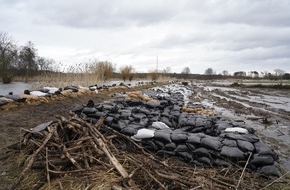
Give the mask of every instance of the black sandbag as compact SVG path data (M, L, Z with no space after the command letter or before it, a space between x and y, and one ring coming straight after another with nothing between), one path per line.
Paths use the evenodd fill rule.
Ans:
M174 131L171 135L171 140L176 143L179 143L186 142L188 138L188 134L186 133L174 133Z
M187 145L185 144L181 144L177 145L177 146L175 150L177 152L188 152L189 150Z
M181 109L181 107L177 105L174 105L172 109L174 111L178 111L178 113Z
M233 147L237 147L237 141L236 140L228 139L224 139L222 142L223 145ZM245 140L244 142L246 142Z
M215 150L220 150L222 145L219 139L216 137L205 136L205 137L201 139L201 142L202 146Z
M146 149L151 151L155 151L154 152L159 150L157 146L154 142L153 140L147 140L149 139L144 140L144 138L141 142L142 146Z
M208 166L212 166L212 162L211 161L208 157L198 157L197 159L199 162L204 164Z
M93 108L89 107L84 107L82 111L84 114L92 114L96 112L98 110L96 108L92 107Z
M165 150L172 151L176 149L176 144L173 142L169 142L171 143L167 143L164 147Z
M158 148L159 150L163 150L165 147L163 142L155 139L153 139L153 141Z
M78 92L78 87L76 86L68 86L64 87L64 90L72 90L74 92Z
M124 103L127 107L128 106L134 107L142 105L142 102L137 100L125 99Z
M251 143L247 141L237 140L237 144L239 148L243 151L248 151L253 152L255 149L254 145Z
M26 100L26 98L22 98L17 95L5 95L6 98L11 99L17 102L25 102Z
M108 116L107 116L104 121L104 124L109 125L111 125L113 123L114 119L114 117Z
M155 122L159 121L159 116L152 116L150 114L148 118L152 121L150 122Z
M259 140L259 139L256 135L252 134L240 134L230 133L226 133L225 132L224 137L237 140L241 140L248 141L252 143L258 142Z
M90 117L98 119L101 117L105 117L106 115L106 113L104 112L97 112L99 111L96 112L92 114L87 114L88 117Z
M219 166L224 167L228 167L232 165L231 163L224 160L218 159L216 159L215 162L216 165Z
M193 157L191 153L187 152L176 152L176 156L177 155L181 157L187 161L191 161Z
M201 127L195 127L190 130L191 133L202 133L204 131L205 127L203 126Z
M208 120L204 119L205 118L198 117L197 119L196 117L195 123L196 127L205 126L209 124Z
M281 175L280 171L278 169L275 165L267 165L269 166L265 166L261 167L259 171L258 172L263 175L270 176L275 176L280 177Z
M226 157L233 158L240 160L241 160L245 159L245 155L244 152L243 152L238 148L237 147L223 146L220 153L221 155Z
M123 110L119 110L120 118L125 119L126 119L130 116L131 116L132 113L131 110L125 109Z
M144 108L140 108L139 111L140 113L144 113L145 115L149 115L151 113L148 109Z
M124 135L132 136L136 135L138 130L136 128L129 126L128 127L124 127L121 131L121 133L126 134Z
M172 128L172 124L171 123L167 117L161 117L160 121L164 123L169 127Z
M260 166L270 165L274 164L274 160L272 156L270 155L261 155L255 154L251 160L250 159L250 163L255 165Z
M270 155L274 156L275 154L268 146L261 142L258 142L254 143L255 148L257 153L260 155Z
M210 153L209 153L208 149L201 147L196 149L192 152L197 156L195 157L198 157L203 156L210 157Z
M196 148L196 146L192 144L188 143L186 143L187 147L188 147L189 151L194 151Z
M163 155L175 156L176 154L176 152L172 151L163 150L159 150L155 153L158 155L165 156Z
M171 111L170 115L174 118L177 119L179 118L181 114L180 111Z
M76 106L72 109L72 113L73 112L77 114L80 114L82 111L84 107L83 105L78 105L80 106Z
M143 118L148 117L143 113L132 113L132 115L130 115L139 121Z
M152 109L161 108L161 106L159 102L153 102L155 103L151 102L145 102L144 104L146 108Z
M93 123L94 124L98 122L98 119L92 117L89 117L85 118L85 122L86 121L90 123Z
M186 142L188 143L195 144L199 144L197 145L201 144L201 138L205 136L203 133L189 133L188 138Z
M155 130L154 139L155 139L159 140L165 143L171 142L171 132L167 130L157 130L156 132Z
M109 113L108 116L110 116L114 118L115 120L119 120L120 118L120 114L116 113ZM103 115L102 113L101 115Z

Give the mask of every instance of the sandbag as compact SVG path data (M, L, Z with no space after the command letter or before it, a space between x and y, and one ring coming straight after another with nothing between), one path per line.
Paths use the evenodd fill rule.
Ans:
M243 151L248 151L253 152L255 148L253 144L247 141L239 140L237 140L237 144L239 148Z
M254 144L256 151L259 155L270 155L274 156L275 154L270 148L263 143L259 141L259 142L254 143Z
M155 130L148 129L142 128L144 129L139 129L137 132L137 134L133 136L134 138L139 139L153 138L154 136Z
M230 133L226 133L225 132L224 137L236 140L241 140L248 141L252 143L258 142L259 140L259 139L256 135L252 134L238 134Z
M169 128L165 123L161 122L153 122L151 127L152 127L156 129L169 129Z
M251 160L250 159L250 163L255 165L260 166L270 165L274 164L274 160L272 156L270 155L261 155L255 154Z
M267 165L269 166L265 166L261 167L259 171L257 171L261 174L268 176L271 176L269 175L280 177L281 175L280 171L278 169L275 165Z
M222 142L223 145L233 147L237 147L237 141L235 140L228 139L224 139ZM244 142L246 142L245 140Z
M159 131L155 131L155 133L154 138L161 141L165 143L171 142L171 132L169 131L161 130L157 130Z
M238 148L237 147L223 146L220 153L221 155L226 157L233 158L240 160L246 159L245 158L244 152L243 152Z
M207 137L207 136L203 138L202 137L201 142L202 146L215 150L220 150L220 149L222 145L219 139L215 137Z
M188 137L188 134L186 133L172 133L171 136L171 140L176 143L179 143L187 141Z
M189 152L189 150L186 144L180 144L176 147L175 151L178 152Z
M176 144L173 142L169 142L171 143L167 143L164 147L165 150L172 151L176 149Z
M91 114L96 112L98 110L94 107L84 107L82 111L84 114Z
M232 128L227 128L226 127L225 132L232 133L249 134L247 133L249 133L247 129L239 127L230 127Z
M204 134L200 133L189 133L188 138L186 142L188 143L195 144L201 144L201 138L205 136Z

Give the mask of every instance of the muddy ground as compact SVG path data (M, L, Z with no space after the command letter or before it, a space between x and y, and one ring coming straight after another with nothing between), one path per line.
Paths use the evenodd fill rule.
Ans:
M280 89L252 88L245 88L237 87L233 88L225 87L215 87L203 87L195 88L196 93L193 99L198 102L200 102L214 109L216 113L225 117L248 127L252 127L256 132L256 133L262 140L265 143L278 153L280 160L280 168L285 171L290 171L290 90Z

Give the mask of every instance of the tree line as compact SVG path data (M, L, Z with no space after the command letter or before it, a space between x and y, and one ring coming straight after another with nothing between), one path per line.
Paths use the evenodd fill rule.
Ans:
M39 72L48 71L52 71L52 65L56 62L52 59L41 57L37 55L37 50L32 42L28 41L25 45L18 47L13 40L8 34L4 32L0 32L0 76L2 79L3 83L11 83L13 76L18 76L25 77L25 82L27 82L28 78L39 74Z

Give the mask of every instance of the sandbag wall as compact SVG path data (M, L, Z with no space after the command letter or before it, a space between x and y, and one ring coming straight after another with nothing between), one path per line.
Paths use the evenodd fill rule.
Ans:
M237 123L222 118L218 116L202 116L181 111L184 105L195 105L187 98L194 92L188 87L174 84L162 87L163 88L155 88L142 92L159 101L149 102L139 100L124 98L117 98L109 102L95 105L90 101L87 106L82 106L76 107L73 111L81 116L89 122L97 122L100 117L105 117L105 126L114 128L114 129L139 141L144 147L161 155L169 155L181 157L186 161L196 165L209 166L221 166L238 165L244 167L247 162L247 168L264 174L277 176L281 175L275 164L277 160L277 155L256 136L251 128L247 129Z

